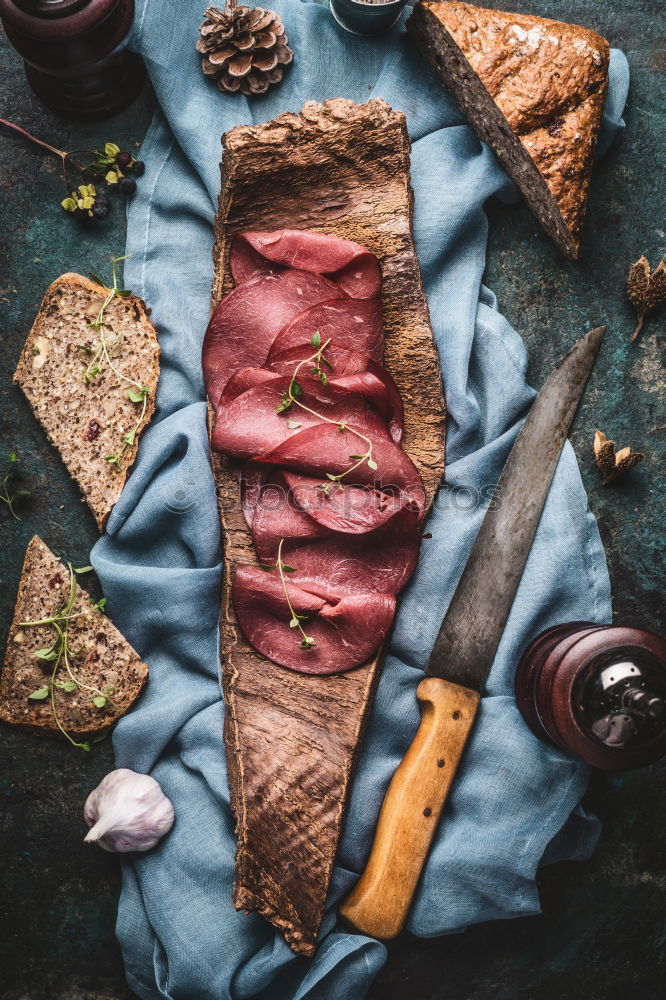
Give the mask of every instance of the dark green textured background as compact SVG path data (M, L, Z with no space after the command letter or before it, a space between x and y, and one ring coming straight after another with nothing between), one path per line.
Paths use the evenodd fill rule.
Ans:
M624 136L595 169L580 264L565 262L524 209L489 205L491 232L485 282L497 293L501 309L524 337L530 351L532 384L538 387L574 339L592 325L607 323L608 334L572 435L592 509L598 519L610 563L616 620L662 631L663 534L663 313L652 318L635 346L627 342L634 318L623 293L627 267L643 252L655 263L664 251L664 12L661 0L535 0L509 4L513 8L577 22L597 29L627 53L633 74ZM370 992L371 1000L549 1000L652 1000L663 994L664 838L663 764L633 774L596 776L588 800L605 824L596 857L584 864L559 864L539 874L544 916L478 926L461 935L424 941L405 934L389 946L389 961ZM85 756L58 742L31 737L3 727L0 733L0 844L2 894L0 902L0 1000L124 1000L129 997L113 932L119 878L118 859L83 845L82 804L88 792L113 765L110 744ZM0 511L0 641L4 646L26 543L35 531L60 555L84 564L97 534L92 518L10 377L46 285L64 271L103 270L110 254L123 253L125 222L120 210L106 224L82 230L57 208L62 192L57 162L0 131L0 449L17 448L33 495L19 524ZM148 91L121 116L97 126L64 124L45 110L25 85L20 60L0 34L0 117L7 117L64 148L96 146L110 139L129 149L144 136L154 103ZM602 489L590 456L594 429L647 453L645 462L620 484Z

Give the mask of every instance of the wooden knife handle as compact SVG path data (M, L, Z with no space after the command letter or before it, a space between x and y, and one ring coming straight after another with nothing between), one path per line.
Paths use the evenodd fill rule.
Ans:
M366 867L357 884L341 906L340 913L356 930L381 939L393 938L402 929L443 808L477 712L480 696L478 692L435 677L428 677L419 684L416 695L423 709L420 726L412 743L392 778L383 802L370 855Z

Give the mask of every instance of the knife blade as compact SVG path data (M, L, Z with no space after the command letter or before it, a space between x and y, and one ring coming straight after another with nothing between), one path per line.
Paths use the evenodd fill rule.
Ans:
M394 937L403 926L426 857L478 709L479 702L524 569L566 437L606 329L599 326L579 340L548 379L535 400L508 457L425 668L427 675L416 691L422 714L417 734L391 780L383 802L370 855L360 879L340 908L341 916L357 930L382 939Z

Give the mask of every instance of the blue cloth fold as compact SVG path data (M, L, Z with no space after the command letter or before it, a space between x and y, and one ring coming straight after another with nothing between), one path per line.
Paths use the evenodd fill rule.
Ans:
M259 99L223 95L201 74L194 46L202 8L184 0L139 2L132 45L144 56L160 105L141 151L147 171L129 211L125 283L151 305L163 352L156 416L141 442L137 463L92 555L115 622L150 664L150 681L137 707L119 723L114 738L117 765L152 773L175 804L176 826L154 851L125 858L117 929L130 985L140 998L182 1000L359 1000L385 960L384 945L336 925L335 908L363 866L386 785L418 726L416 685L503 463L535 394L525 381L527 355L520 337L499 314L494 296L481 285L487 236L484 202L491 195L510 197L513 187L399 28L377 39L362 39L345 33L323 7L294 0L271 0L283 18L297 58L281 84ZM443 372L449 411L446 480L431 513L419 567L402 600L352 793L318 951L312 961L295 956L265 920L235 912L230 904L235 845L222 742L223 711L217 657L220 557L217 509L208 456L200 349L209 309L213 217L219 185L219 136L235 124L265 121L306 101L334 96L363 101L376 96L405 111L413 144L414 232ZM541 860L588 857L599 826L578 804L589 776L584 766L535 738L520 717L512 694L516 662L527 642L548 625L567 620L610 621L609 581L598 531L587 504L573 452L566 446L493 668L480 715L416 896L408 926L416 935L431 936L459 930L473 922L539 912L535 872ZM629 79L626 59L613 50L602 144L605 149L619 129Z

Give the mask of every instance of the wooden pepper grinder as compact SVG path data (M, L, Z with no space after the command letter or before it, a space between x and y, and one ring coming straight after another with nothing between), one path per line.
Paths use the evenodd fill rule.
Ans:
M575 622L556 626L545 631L528 646L519 663L516 678L516 698L523 716L537 736L546 739L596 767L606 770L628 770L652 764L666 753L666 641L653 633L635 628L606 626L588 622Z
M136 97L142 85L144 73L142 60L125 48L134 15L134 0L0 0L0 16L8 38L24 59L27 78L33 90L48 107L64 117L81 121L102 119L121 110Z

